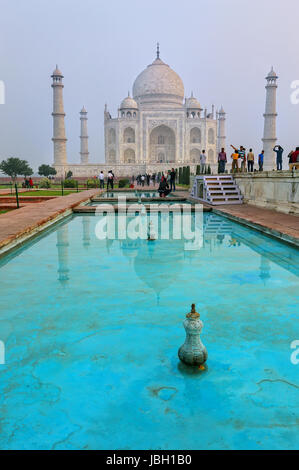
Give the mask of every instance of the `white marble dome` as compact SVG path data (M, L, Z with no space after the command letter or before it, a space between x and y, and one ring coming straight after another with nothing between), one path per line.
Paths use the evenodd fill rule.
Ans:
M178 105L182 106L184 95L184 86L182 81L178 74L173 70L158 57L153 63L149 65L146 69L139 74L134 83L133 88L133 95L135 100L143 104L157 102L161 104L166 103L169 105Z
M120 108L121 109L138 109L138 106L135 100L128 95L122 102Z
M186 108L191 109L202 109L200 104L198 100L192 94L190 98L186 99L186 100L185 104Z

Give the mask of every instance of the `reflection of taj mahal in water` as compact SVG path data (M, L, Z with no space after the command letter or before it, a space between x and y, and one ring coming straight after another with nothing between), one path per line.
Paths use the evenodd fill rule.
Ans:
M81 164L75 165L67 163L63 102L62 92L63 88L61 72L57 69L53 72L54 108L54 165L58 174L71 170L75 176L82 176L95 175L101 170L106 171L112 168L116 175L127 175L147 172L151 173L190 164L193 171L199 163L201 150L205 149L207 157L207 163L211 165L212 169L216 169L217 153L220 148L225 146L225 113L222 107L215 115L214 105L210 112L203 108L197 99L192 95L186 99L183 82L177 73L161 60L158 46L156 59L141 72L136 79L133 86L133 98L129 94L121 103L116 117L112 117L106 104L104 114L105 148L105 164L93 164L89 162L87 122L87 113L84 107L81 112Z
M157 303L172 283L176 283L184 267L186 259L192 264L201 263L202 254L206 251L216 253L224 248L230 250L238 256L238 247L246 246L260 255L259 278L264 285L271 276L271 262L299 276L298 259L287 259L279 254L274 253L272 249L271 240L265 240L262 247L259 234L252 233L249 239L245 228L237 227L226 219L215 216L209 216L203 223L203 247L197 251L184 251L184 239L170 241L176 247L169 252L169 240L160 240L156 243L152 243L145 240L136 239L112 240L106 239L99 244L99 253L112 251L120 248L122 254L133 268L138 278L155 293ZM59 283L66 288L72 284L72 275L68 253L70 244L72 241L69 235L69 227L66 222L57 229L57 244L58 266L57 270ZM86 250L95 250L94 218L87 216L81 216L82 227L82 247ZM173 267L166 278L164 274L165 270L160 267L169 264ZM143 269L146 264L147 269Z

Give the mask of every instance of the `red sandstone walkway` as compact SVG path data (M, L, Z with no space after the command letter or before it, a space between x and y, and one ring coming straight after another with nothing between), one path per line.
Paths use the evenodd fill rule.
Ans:
M28 205L7 213L0 215L0 250L4 251L4 247L6 246L14 240L23 237L44 224L58 217L65 212L71 209L77 205L87 200L98 193L99 189L92 189L73 194L66 196L60 197L42 202Z
M254 228L256 228L269 235L273 235L293 244L299 245L299 217L293 215L280 213L272 210L257 207L245 204L240 205L213 206L213 212L227 216L231 219Z

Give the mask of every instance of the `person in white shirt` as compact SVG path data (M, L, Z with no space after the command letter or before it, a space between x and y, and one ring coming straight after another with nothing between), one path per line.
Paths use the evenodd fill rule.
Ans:
M206 157L205 150L202 150L202 152L200 156L200 161L201 173L205 173L206 167Z
M113 191L114 185L114 175L111 169L108 173L107 186L107 192L109 188L109 185Z
M103 189L104 187L104 175L103 171L101 171L98 177L100 184L100 189Z

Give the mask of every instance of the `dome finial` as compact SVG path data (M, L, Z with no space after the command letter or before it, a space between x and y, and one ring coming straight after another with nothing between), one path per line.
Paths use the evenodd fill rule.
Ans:
M160 46L158 41L157 46L157 59L161 58L160 57Z

